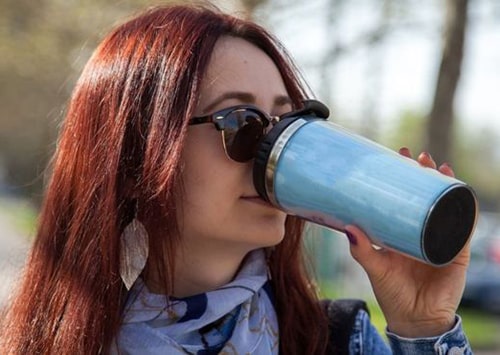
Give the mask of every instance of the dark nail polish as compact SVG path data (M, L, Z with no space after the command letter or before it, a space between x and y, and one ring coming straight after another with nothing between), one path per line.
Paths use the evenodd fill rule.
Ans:
M355 245L357 245L357 240L355 236L351 233L349 231L345 231L345 233L348 239L350 244Z

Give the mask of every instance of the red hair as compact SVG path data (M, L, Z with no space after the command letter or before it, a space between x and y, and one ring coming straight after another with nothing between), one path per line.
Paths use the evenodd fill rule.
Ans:
M53 162L53 169L39 219L38 231L19 292L6 314L0 337L0 353L5 354L83 354L106 353L119 329L126 292L119 276L119 237L125 225L133 218L135 205L139 205L139 217L150 234L150 259L162 268L166 290L172 290L173 257L178 241L174 197L179 191L179 159L186 133L188 118L192 116L199 92L200 82L205 72L216 41L226 35L240 37L260 47L278 66L291 99L298 105L307 96L302 82L279 42L258 25L200 6L172 6L152 9L118 27L103 40L87 64L73 92ZM303 222L293 217L287 217L285 240L277 246L270 263L280 329L280 352L287 354L324 354L328 335L327 321L321 310L305 269L302 248Z

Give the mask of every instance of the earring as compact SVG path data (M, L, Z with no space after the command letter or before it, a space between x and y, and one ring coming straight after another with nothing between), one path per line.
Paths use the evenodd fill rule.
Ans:
M149 251L149 243L147 231L142 223L135 217L125 228L122 233L120 239L120 263L119 267L121 279L129 291L145 267Z

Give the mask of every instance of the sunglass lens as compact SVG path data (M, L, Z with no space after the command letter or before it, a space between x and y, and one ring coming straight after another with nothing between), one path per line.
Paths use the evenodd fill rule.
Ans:
M254 156L255 150L259 141L263 135L264 127L262 118L255 112L247 110L242 110L240 111L235 111L226 116L223 134L226 152L230 158L238 162L245 162L251 160Z

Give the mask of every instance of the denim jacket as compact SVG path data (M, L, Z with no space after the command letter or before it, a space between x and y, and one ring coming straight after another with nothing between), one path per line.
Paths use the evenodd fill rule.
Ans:
M386 334L389 341L389 345L384 341L371 322L367 313L363 309L357 314L349 342L349 352L351 355L366 354L375 354L379 355L390 354L425 354L448 355L473 354L462 328L461 318L456 316L455 326L449 331L440 336L425 338L410 339L401 337L386 329Z

